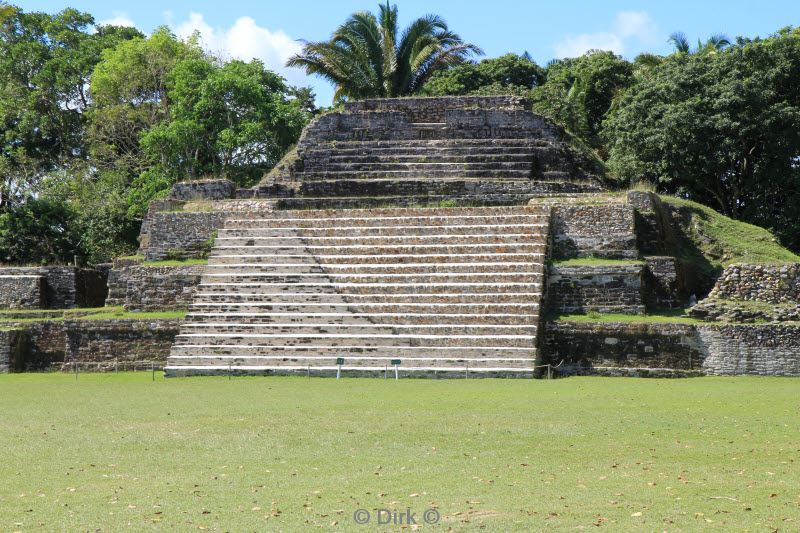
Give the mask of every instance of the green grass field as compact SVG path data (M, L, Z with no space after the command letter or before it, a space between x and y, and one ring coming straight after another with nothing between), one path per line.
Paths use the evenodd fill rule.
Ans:
M601 529L609 531L797 531L800 526L800 380L785 378L700 378L680 380L573 378L558 380L422 380L266 378L151 379L150 373L63 375L0 375L0 531L117 531L121 530L220 531L401 531L400 527L375 524L375 508L412 510L425 531L519 531ZM442 517L437 526L423 525L422 514L433 507ZM367 527L354 523L353 512L367 508L373 521Z

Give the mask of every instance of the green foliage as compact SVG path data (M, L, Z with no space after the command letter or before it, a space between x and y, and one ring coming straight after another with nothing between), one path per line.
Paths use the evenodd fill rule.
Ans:
M170 120L154 126L141 136L141 145L149 160L165 174L172 174L176 179L198 177L209 174L228 177L242 185L250 185L271 168L297 139L309 116L300 108L298 102L287 98L288 89L281 77L265 69L261 62L255 60L249 63L234 61L218 66L204 58L180 62L173 70L167 97L171 102Z
M334 101L372 97L396 97L418 93L430 78L437 72L462 63L472 55L483 53L477 46L465 42L449 29L445 21L437 15L427 15L414 21L399 35L397 5L390 5L388 1L380 6L378 16L366 11L354 13L336 29L328 42L307 42L301 53L290 58L286 65L304 68L307 73L321 76L336 86Z
M424 87L423 92L428 95L436 96L453 95L477 95L510 94L527 96L533 87L541 85L545 79L545 71L527 55L506 54L497 58L484 59L477 63L466 63L435 73Z
M626 180L644 179L658 185L659 190L681 195L716 208L731 217L766 227L777 233L785 244L797 251L800 247L800 88L800 31L794 30L760 41L747 42L713 54L677 54L667 58L621 97L605 122L603 136L609 147L609 168L618 176Z
M134 29L111 26L95 26L92 16L69 8L53 16L0 5L0 139L0 235L0 262L71 262L74 254L93 264L134 251L140 222L151 200L165 195L174 182L208 174L228 177L247 186L264 174L297 139L313 110L313 93L308 89L288 87L282 78L266 70L260 62L221 61L205 53L193 38L182 42L166 28L159 28L147 38Z
M572 133L585 141L605 155L599 135L603 121L615 98L634 82L633 65L611 52L591 51L579 58L558 60L551 62L546 69L547 83L532 90L533 110L563 125Z
M20 206L0 213L0 262L23 264L50 263L63 264L72 262L74 254L78 253L74 229L70 223L73 214L65 204L56 201L31 199Z

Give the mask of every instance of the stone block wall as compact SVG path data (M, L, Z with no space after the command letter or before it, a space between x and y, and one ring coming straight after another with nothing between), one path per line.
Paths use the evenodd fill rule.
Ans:
M564 374L587 374L665 376L682 375L700 373L705 354L692 325L671 324L585 323L561 321L546 323L542 342L543 363L557 366L557 372Z
M755 301L777 304L782 303L800 303L800 264L769 265L737 264L726 267L709 295L709 298Z
M25 349L26 334L24 329L0 329L0 373L7 373L13 368L20 356L20 352Z
M298 144L299 148L321 142L360 140L462 139L509 138L543 138L555 140L564 135L560 129L545 119L528 111L528 103L524 98L509 96L491 97L458 97L412 98L385 100L377 99L348 103L341 112L332 112L320 116L305 129Z
M17 372L48 369L54 364L69 364L79 362L106 363L100 366L94 365L89 369L113 369L118 363L120 369L129 368L128 363L139 361L165 362L183 319L126 319L116 319L45 321L19 323L7 330L0 330L0 372L4 368Z
M125 367L127 363L142 361L165 362L180 327L181 319L109 319L99 320L68 321L63 324L67 340L64 363L82 362L105 363L107 369L113 369L116 363ZM99 369L96 365L91 369Z
M40 275L0 275L0 308L9 309L39 309L44 307L46 286L44 277Z
M169 266L157 267L134 265L112 269L109 279L109 297L105 304L109 306L123 305L127 311L136 311L178 310L188 308L204 270L204 265Z
M625 204L601 204L579 205L558 204L554 208L551 220L553 249L552 254L554 259L566 259L580 257L592 257L623 259L636 259L638 254L633 208Z
M547 279L547 293L548 311L558 313L585 313L590 312L636 314L644 314L644 306L642 296L642 288L643 264L630 264L628 265L608 265L552 266Z
M800 322L795 324L721 325L704 325L697 328L707 353L703 367L708 374L730 375L747 374L783 376L800 376Z
M140 240L141 246L140 251L148 261L156 261L171 258L199 258L207 255L216 232L224 223L227 213L219 211L205 211L201 212L155 212L148 215L150 219L147 225L147 240Z
M651 256L645 258L645 294L648 304L654 308L675 308L682 307L687 300L684 279L683 267L680 261L674 257L664 256Z
M216 200L231 199L235 197L236 193L236 186L232 181L225 179L216 179L212 180L200 180L180 182L174 184L170 193L169 199L185 201L202 199L209 200Z
M43 307L57 309L80 307L93 307L102 306L106 297L106 278L102 271L66 266L42 266L40 267L6 267L0 268L0 273L5 276L35 276L44 278Z

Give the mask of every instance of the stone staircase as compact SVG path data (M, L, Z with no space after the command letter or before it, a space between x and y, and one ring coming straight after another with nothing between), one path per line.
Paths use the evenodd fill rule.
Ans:
M549 207L484 207L252 212L232 215L219 233L206 270L165 369L168 376L230 373L269 374L273 373L332 374L338 369L337 358L344 358L344 375L393 373L392 361L400 360L400 374L443 376L457 375L531 376L537 359L537 336L549 223Z
M421 199L456 199L493 197L489 203L523 204L534 195L592 192L604 191L605 185L593 172L595 164L572 148L565 133L541 117L530 112L526 100L515 97L446 97L442 98L410 98L351 102L339 110L321 115L306 128L294 151L280 162L250 193L254 197L319 198L332 197L357 198L403 197Z

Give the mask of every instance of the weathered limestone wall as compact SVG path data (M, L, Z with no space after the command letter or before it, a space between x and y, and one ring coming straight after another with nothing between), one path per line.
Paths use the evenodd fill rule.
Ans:
M170 194L170 199L183 201L196 200L221 200L234 198L236 193L236 186L232 181L225 179L216 179L212 180L199 180L180 182L173 185Z
M662 376L681 375L701 372L701 367L705 354L691 325L671 324L585 323L560 321L546 323L542 343L544 362L558 367L557 372L565 374L588 374Z
M113 369L116 363L123 365L137 361L165 362L175 338L179 331L181 319L113 319L111 320L95 320L67 321L64 325L67 342L65 353L65 363L71 363L76 361L83 362L106 363L108 369Z
M0 308L11 309L39 309L44 307L46 286L44 277L40 275L0 275Z
M123 305L127 311L136 311L178 310L188 308L204 270L204 265L169 266L157 267L134 265L112 269L109 278L109 297L105 304L109 306Z
M547 281L547 298L549 311L559 313L585 313L590 312L636 314L644 314L644 306L642 298L642 288L643 264L630 264L628 265L597 265L563 266L554 265L550 270Z
M0 373L6 373L11 370L15 362L19 357L19 352L25 348L26 334L23 329L2 329L0 332Z
M6 267L0 268L0 273L5 276L35 276L44 278L43 301L43 307L58 309L80 307L93 307L102 306L106 296L106 280L104 274L97 270L65 266L43 266L41 267ZM35 298L32 292L31 297Z
M462 139L511 138L537 138L558 139L563 135L561 130L545 119L527 110L527 103L524 98L509 96L494 97L467 97L415 98L384 100L367 100L346 104L342 112L327 113L319 117L306 128L298 144L299 147L319 142L362 140Z
M645 264L645 289L648 304L655 308L680 308L687 301L683 268L679 260L673 257L665 256L652 256L644 258Z
M563 204L555 206L552 217L553 259L566 259L580 257L594 257L624 259L636 259L638 255L633 209L627 205L618 203L614 204L567 205Z
M783 376L800 376L800 323L793 324L723 325L704 325L697 328L708 355L703 364L705 371L710 374L730 375L747 374Z
M737 264L726 267L709 295L709 298L756 301L776 304L781 303L800 303L800 264L770 265Z
M18 372L47 369L54 364L81 362L105 363L108 369L118 364L121 369L136 361L165 362L183 319L126 319L42 321L15 324L11 330L0 330L0 372L5 366L9 370ZM97 365L90 369L98 369Z
M219 211L185 212L178 212L153 212L148 215L150 220L147 225L147 240L141 240L141 247L140 251L148 261L155 261L169 259L206 257L216 232L224 223L227 213Z

